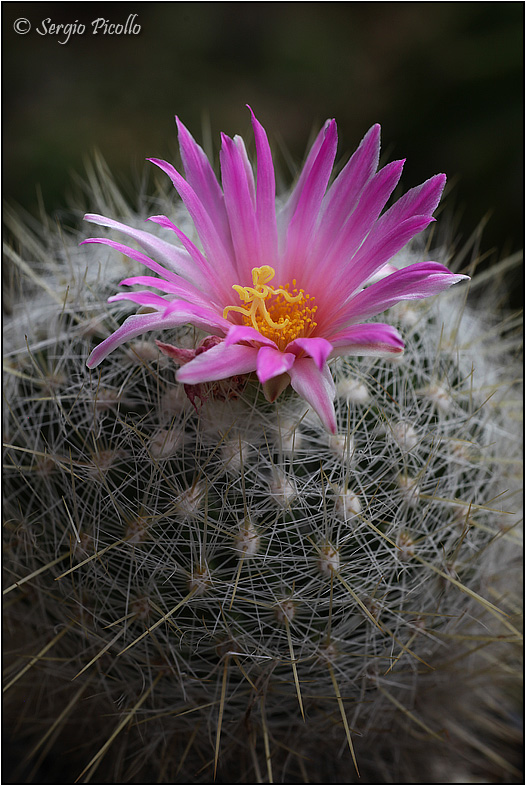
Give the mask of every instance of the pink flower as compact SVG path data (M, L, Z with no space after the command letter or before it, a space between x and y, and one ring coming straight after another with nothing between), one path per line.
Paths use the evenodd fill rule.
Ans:
M156 287L163 295L146 290L115 294L109 301L128 299L150 310L131 316L91 353L87 366L95 367L120 344L144 332L190 323L222 340L182 365L177 374L178 382L193 385L256 372L268 401L272 401L289 385L314 408L328 431L336 432L334 404L335 387L327 361L334 356L401 353L404 345L399 333L388 324L364 322L403 300L429 297L468 277L454 274L436 262L422 262L397 270L386 263L413 237L430 223L445 183L445 175L437 175L411 190L380 215L400 177L404 161L391 162L377 172L381 127L372 126L345 167L329 186L337 145L336 121L328 120L314 142L295 187L281 210L276 208L274 168L266 132L252 113L257 156L256 178L241 137L222 136L221 162L222 188L203 151L178 119L179 141L186 179L168 162L151 158L171 179L192 218L201 244L200 249L164 215L148 219L174 232L180 244L173 245L150 234L98 215L86 215L87 221L119 230L139 243L145 253L106 238L92 238L84 242L107 244L159 274L130 277L120 284Z

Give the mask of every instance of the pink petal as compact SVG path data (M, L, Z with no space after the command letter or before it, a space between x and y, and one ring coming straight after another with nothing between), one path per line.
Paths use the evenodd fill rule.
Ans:
M321 248L337 235L346 220L355 208L357 201L365 186L373 176L378 164L380 148L380 125L372 126L362 140L359 146L331 186L324 199L320 225L317 239Z
M86 214L83 220L99 225L120 231L137 241L145 250L149 254L155 257L168 267L171 271L200 286L206 283L206 279L190 257L186 252L154 236L147 232L129 227L117 221L94 214Z
M409 190L381 217L375 229L375 233L388 233L391 229L412 216L418 215L423 216L432 214L438 205L447 177L443 174L439 174L432 177L420 185Z
M254 185L247 175L245 160L239 146L233 140L222 134L222 148L220 154L222 178L226 208L230 225L233 245L235 250L237 274L241 282L251 280L251 269L261 265L260 257L259 232L256 220L256 208L254 198Z
M207 258L217 272L217 276L225 279L230 283L236 280L236 272L233 262L231 248L228 244L220 227L214 223L214 216L209 215L205 207L196 193L186 181L171 164L162 160L153 158L148 160L156 165L169 176L185 205L193 221L202 244Z
M264 336L253 327L242 325L231 325L225 340L225 344L228 346L244 341L249 342L254 342L258 345L272 347L277 349L277 345L270 339Z
M341 232L341 241L338 245L342 248L338 253L348 258L354 253L377 220L380 213L391 195L401 176L405 160L400 160L389 163L378 172L365 186L355 210L351 214ZM334 251L330 256L334 256Z
M386 237L378 237L376 245L371 247L367 238L346 270L341 271L340 275L335 275L333 281L325 288L323 310L320 308L317 313L318 329L326 333L332 325L342 324L349 312L349 303L351 298L358 289L415 235L426 227L434 218L426 216L414 216L393 229ZM341 304L339 309L334 306ZM341 295L348 295L346 299ZM330 310L332 305L332 314Z
M370 286L350 299L342 310L340 318L332 323L333 329L351 320L355 321L370 318L386 310L402 300L411 300L425 298L438 294L459 281L468 280L468 276L452 273L441 264L433 262L424 262L411 265L395 272Z
M119 293L108 298L108 302L115 302L123 300L128 300L144 306L148 306L164 312L166 308L170 305L170 301L155 293L147 291L136 291L134 292Z
M396 246L396 251L389 250L389 257L383 253L383 263L387 261L415 235L427 226L432 219L432 214L437 206L446 181L445 175L441 174L429 179L419 186L412 189L405 194L388 210L378 220L365 241L354 261L354 265L368 258L368 277L372 276L381 264L374 266L372 260L376 261L380 249L385 246L385 239L388 238L392 248ZM358 288L359 284L354 284L354 289Z
M225 335L232 324L222 317L222 314L215 310L213 304L208 307L187 303L181 300L173 300L168 302L168 305L164 313L167 318L173 313L182 313L186 307L189 318L185 321L208 332Z
M155 279L151 277L151 281L159 281L159 285L155 283L151 285L161 287L165 285L166 290L179 295L190 302L202 305L206 307L210 306L210 298L204 297L201 290L170 271L167 270L141 252L117 242L104 238L90 238L82 242L82 244L96 243L107 245L134 260L157 272L168 280Z
M198 196L206 211L220 232L225 248L231 248L229 226L222 191L212 167L203 149L199 146L183 123L176 117L180 150L187 181L193 190Z
M245 143L243 139L240 135L234 135L233 141L238 151L243 166L251 200L255 207L256 201L256 189L253 168L247 153Z
M210 299L205 297L195 288L180 279L180 283L176 283L152 276L134 276L120 281L120 286L130 286L138 284L142 285L155 287L160 290L180 297L190 302L199 303L206 307L210 307Z
M296 356L292 353L282 352L272 347L264 346L259 351L257 357L257 375L261 383L263 384L272 378L288 372L296 360Z
M303 264L305 259L317 221L319 212L333 166L337 144L337 134L335 121L331 121L327 127L324 138L316 158L303 182L298 198L296 208L289 224L287 235L285 258L280 271L281 281L288 282L292 280L300 259Z
M291 385L296 392L311 405L317 413L325 427L332 433L336 433L336 420L334 407L335 389L333 378L327 365L320 371L312 359L308 358L297 359L288 372L291 380Z
M231 287L224 281L216 275L213 269L196 245L164 215L151 216L148 220L153 222L163 227L171 229L177 236L191 257L199 267L202 273L205 283L202 287L203 291L214 293L222 302L227 301L231 293Z
M323 143L329 126L333 121L327 120L317 136L310 150L297 182L280 214L280 219L284 226L287 225L295 211L305 183L312 168L316 160L321 147Z
M162 266L141 252L118 242L105 238L89 238L83 241L79 245L88 244L101 244L106 245L114 249L154 271L158 273L164 278L175 283L179 280L179 276L171 271L166 269Z
M404 350L404 342L396 329L389 325L381 323L365 323L351 326L332 335L330 340L333 347L331 357L350 355L375 355L379 356L397 354Z
M178 370L176 375L177 381L187 384L195 384L223 379L239 374L246 374L256 370L258 349L241 345L226 346L223 342L201 354Z
M398 268L394 265L387 263L378 270L368 280L364 282L364 286L368 286L381 280L392 273L397 272Z
M250 107L256 146L257 158L256 214L258 223L262 258L266 260L268 264L272 264L272 260L277 259L277 232L275 194L275 174L270 147L266 133L263 127L256 118Z
M348 298L361 287L378 270L414 236L420 232L433 220L431 213L436 208L445 183L445 175L438 175L431 178L423 184L411 190L399 200L382 216L377 220L353 259L347 271L335 276L332 284L326 291L326 297L331 298L335 297L337 292L345 291Z
M211 333L224 332L223 324L225 320L219 319L215 313L197 306L180 301L170 304L171 313L167 315L167 310L151 314L136 314L128 317L118 329L93 350L87 362L88 367L94 368L117 347L140 334L151 330L168 329L186 323L191 323Z
M368 182L363 191L357 205L338 234L332 239L328 240L328 245L322 258L318 260L311 277L304 285L316 290L327 276L327 271L340 268L341 271L347 263L354 271L358 267L354 259L350 261L378 219L380 213L399 180L402 172L404 160L392 162L384 167ZM360 284L364 282L360 272Z
M300 337L289 343L286 349L288 352L292 352L296 355L308 354L314 360L318 368L321 370L325 364L332 350L332 344L324 338L320 337L308 338L302 338Z

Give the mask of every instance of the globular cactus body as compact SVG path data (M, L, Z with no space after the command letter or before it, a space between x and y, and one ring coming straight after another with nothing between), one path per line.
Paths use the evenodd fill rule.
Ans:
M403 329L407 350L397 362L371 358L335 360L337 434L329 436L307 404L291 393L267 404L253 375L227 383L210 383L192 403L174 378L175 364L156 347L155 338L193 349L202 339L192 328L148 336L117 350L93 373L84 365L91 349L122 320L122 305L104 306L121 277L113 251L69 245L49 262L41 246L42 269L31 269L36 293L27 292L6 324L7 364L5 418L6 630L14 635L7 686L9 695L28 697L19 734L33 739L35 762L51 748L71 756L79 781L126 782L308 782L354 782L359 769L365 781L408 782L418 778L418 749L425 750L430 782L444 756L480 774L482 754L474 766L467 752L477 724L464 718L495 699L485 679L497 689L505 671L516 667L516 589L507 582L518 547L514 415L519 402L512 366L500 351L506 337L464 304L465 293L455 292L393 312ZM500 756L486 739L488 769L516 779L515 764ZM31 263L27 246L19 260Z

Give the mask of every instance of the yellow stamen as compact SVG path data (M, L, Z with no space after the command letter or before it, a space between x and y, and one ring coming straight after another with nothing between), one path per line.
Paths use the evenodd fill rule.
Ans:
M293 283L293 295L289 291L289 286L274 288L267 283L276 275L274 269L269 265L253 268L252 273L253 286L232 285L245 306L227 306L223 313L224 318L231 310L242 314L245 325L253 327L264 336L272 339L282 351L294 338L309 336L317 325L313 318L317 308L313 303L313 299L302 290L298 292L295 279Z

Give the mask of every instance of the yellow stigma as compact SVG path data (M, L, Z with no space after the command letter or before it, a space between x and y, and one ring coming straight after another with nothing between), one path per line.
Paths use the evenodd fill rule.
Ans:
M271 266L266 265L252 269L253 286L232 285L234 289L246 306L227 306L222 314L225 318L229 311L235 311L242 314L244 324L253 327L264 336L274 341L283 352L288 343L297 338L309 336L317 325L313 318L317 308L313 303L314 299L302 290L297 291L295 279L292 283L293 289L290 293L288 284L283 287L274 288L267 283L273 279L275 272Z

